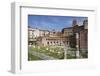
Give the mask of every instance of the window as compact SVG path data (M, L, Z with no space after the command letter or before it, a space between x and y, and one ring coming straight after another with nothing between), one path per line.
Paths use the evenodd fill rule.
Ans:
M49 42L46 43L49 45Z

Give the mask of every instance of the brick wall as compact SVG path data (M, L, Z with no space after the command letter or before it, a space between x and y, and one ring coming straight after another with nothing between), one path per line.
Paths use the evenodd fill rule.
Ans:
M88 48L88 30L85 29L85 30L80 31L80 50L87 50Z

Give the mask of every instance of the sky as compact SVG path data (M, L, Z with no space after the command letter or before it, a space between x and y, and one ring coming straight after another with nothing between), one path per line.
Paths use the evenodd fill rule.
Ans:
M83 24L83 20L89 19L87 17L83 17L71 16L52 16L48 15L50 16L44 15L28 15L28 26L29 26L33 28L37 28L42 30L46 30L53 31L51 30L60 31L64 28L71 27L72 27L72 21L75 19L76 20L78 25L82 25Z

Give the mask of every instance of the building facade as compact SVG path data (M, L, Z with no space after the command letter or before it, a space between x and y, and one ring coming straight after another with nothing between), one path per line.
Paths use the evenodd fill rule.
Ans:
M76 37L76 33L80 34L78 35L79 37L78 44L79 42L78 46L79 44L79 50L87 50L88 48L88 20L84 20L83 23L84 24L80 26L78 25L76 20L73 20L72 25L72 27L63 28L62 30L58 32L54 30L52 31L47 30L43 30L35 28L36 29L29 27L28 28L28 38L29 42L28 40L29 44L30 44L42 46L65 46L65 45L70 47L72 48L76 48L77 42Z

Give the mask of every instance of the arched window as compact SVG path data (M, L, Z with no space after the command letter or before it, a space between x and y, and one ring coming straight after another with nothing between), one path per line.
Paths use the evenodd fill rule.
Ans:
M46 43L49 45L49 42Z
M50 42L50 45L52 45L52 42Z

